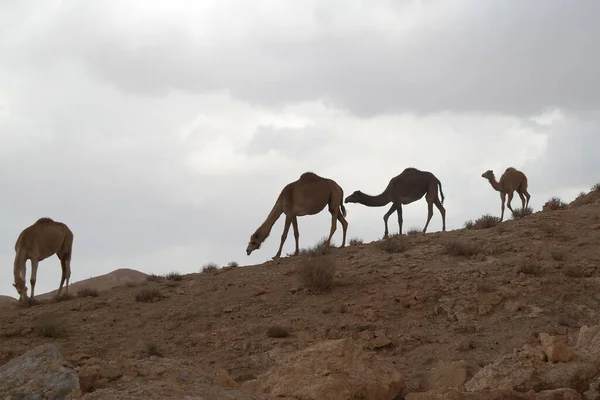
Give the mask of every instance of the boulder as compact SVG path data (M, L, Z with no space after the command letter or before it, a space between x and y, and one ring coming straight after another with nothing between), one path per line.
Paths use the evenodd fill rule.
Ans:
M325 341L308 348L280 357L276 365L255 379L242 383L242 390L265 393L282 397L287 396L302 400L324 399L335 400L347 400L359 398L366 400L392 400L400 393L404 385L403 376L393 368L375 359L373 355L360 350L353 340L349 338Z
M37 347L18 357L11 360L7 363L0 367L0 391L3 395L25 400L42 399L71 399L74 393L80 393L79 378L75 370L69 366L54 344L46 344Z

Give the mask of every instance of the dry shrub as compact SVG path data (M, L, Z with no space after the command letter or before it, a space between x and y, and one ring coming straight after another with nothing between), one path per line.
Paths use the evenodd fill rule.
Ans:
M179 281L183 280L183 276L182 274L178 272L172 271L173 272L169 272L164 278L168 280L175 281Z
M328 237L323 237L312 247L311 247L304 249L300 249L299 254L313 257L317 256L321 256L327 254L328 249L327 242L328 241Z
M358 245L363 243L363 239L361 238L355 237L350 239L349 244L351 246Z
M552 258L556 261L563 261L565 258L565 253L564 251L560 249L555 248L551 250L551 254Z
M164 279L164 277L160 275L154 274L150 274L152 275L148 275L146 279L148 280L146 281L154 282L159 281Z
M512 214L512 218L515 220L521 219L522 218L533 214L533 209L530 207L526 207L524 208L518 208L513 210Z
M92 288L82 288L82 289L78 291L77 296L80 297L98 297L98 295L99 295L97 290Z
M56 302L60 302L70 300L74 298L74 296L70 294L62 293L59 297L55 297L54 299Z
M581 267L577 266L569 266L564 269L564 275L568 277L577 278L583 277L585 275L583 270Z
M309 257L303 261L299 277L303 286L311 292L320 293L328 290L333 286L335 270L335 264L331 256L325 256L321 257Z
M597 183L591 187L591 191L594 192L600 192L600 182Z
M485 214L475 220L473 224L473 228L476 229L486 229L491 228L497 225L500 221L501 220L497 217L493 216L490 214Z
M553 211L558 210L562 210L567 208L567 204L564 202L558 197L553 197L547 201L543 206L543 210L549 210Z
M161 295L159 290L156 288L143 288L137 293L135 297L136 301L141 302L152 302L160 299Z
M275 325L268 327L268 328L266 333L269 338L285 338L289 336L290 334L287 328L284 327L279 325Z
M475 225L474 221L473 220L469 220L465 222L463 226L466 229L473 229Z
M61 327L62 323L60 319L56 315L50 314L41 314L37 319L34 324L34 328L37 333L41 336L49 338L56 338L62 335Z
M517 273L521 273L531 275L541 275L541 267L539 261L529 258L523 258L518 264L516 270Z
M137 285L137 283L132 281L128 281L130 282L126 282L125 286L128 287L136 287Z
M234 268L239 266L239 265L236 261L232 261L227 264L227 267Z
M399 234L394 234L388 236L378 243L378 247L384 251L390 253L401 253L407 250L408 246L405 238L404 238Z
M146 353L148 357L155 356L159 357L163 357L163 355L156 344L156 343L151 342L146 344L145 349Z
M418 227L415 226L411 227L407 230L407 235L413 235L421 233L422 231L423 230Z
M453 240L448 240L444 245L444 253L454 256L464 256L469 257L477 254L481 252L481 248L477 244L473 242L469 242L464 240L455 239Z
M215 263L211 262L206 264L202 267L201 272L205 273L212 272L216 272L218 269L218 265Z

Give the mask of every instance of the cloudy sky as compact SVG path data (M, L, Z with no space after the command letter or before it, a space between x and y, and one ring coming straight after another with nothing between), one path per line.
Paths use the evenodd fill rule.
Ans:
M248 257L244 252L250 235L263 222L283 186L308 170L337 180L347 195L357 189L376 195L408 165L433 172L443 183L448 229L461 228L465 220L487 213L500 214L499 196L480 175L489 168L499 175L510 165L528 174L532 205L537 210L554 194L568 201L600 179L599 137L600 109L599 1L581 0L576 5L562 0L401 0L393 1L303 0L216 0L192 1L108 0L86 1L64 0L0 0L0 264L0 294L17 295L11 283L15 241L20 231L43 215L67 223L75 234L71 282L123 268L134 268L148 273L197 272L206 262L252 264L268 260L277 250L284 218L280 219L262 248ZM382 216L388 208L369 208L351 203L348 207L349 236L374 241L383 234ZM327 212L299 219L301 247L310 245L328 233L330 217ZM38 293L58 288L60 265L56 257L41 262L36 289ZM423 199L404 208L405 228L424 225L428 207ZM430 225L432 232L442 229L437 209ZM295 243L290 233L283 253L292 252ZM390 218L390 230L397 232L396 218ZM341 243L341 228L333 239Z

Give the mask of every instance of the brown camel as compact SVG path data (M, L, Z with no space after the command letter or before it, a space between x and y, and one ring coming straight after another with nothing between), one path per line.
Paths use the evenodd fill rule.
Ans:
M283 212L286 216L284 228L278 252L272 259L279 258L291 224L294 230L295 244L295 255L299 254L299 234L297 220L298 216L319 214L327 204L332 217L330 233L327 243L327 249L329 248L331 239L337 227L337 219L343 226L343 241L341 247L345 247L346 236L348 223L345 219L346 211L343 202L343 190L334 180L321 177L311 172L307 172L302 174L298 180L290 183L283 188L274 206L265 221L251 236L246 251L249 256L254 250L259 249L263 241L268 237L273 226Z
M63 285L66 282L65 292L68 296L68 289L71 272L70 265L72 250L73 234L66 224L55 221L49 218L40 218L32 225L23 230L16 241L15 248L16 253L14 263L14 286L19 294L20 298L19 300L23 302L27 301L27 289L25 284L26 274L26 260L31 260L32 269L30 282L31 284L31 294L30 301L34 300L34 291L38 266L38 263L56 253L61 262L62 272L60 285L56 298L60 295Z
M404 170L401 174L391 179L385 190L380 194L376 196L372 196L365 194L358 190L353 193L345 199L345 203L359 203L371 207L380 207L392 202L392 206L383 217L385 227L384 238L388 236L388 218L395 211L397 212L399 228L399 233L402 234L402 204L408 204L421 199L425 194L428 205L428 216L423 232L426 232L429 223L433 214L433 205L435 204L441 214L443 224L442 231L446 231L445 217L446 211L443 206L444 196L441 183L431 172L423 171L409 167ZM441 203L438 197L438 185L441 196Z
M522 201L522 208L526 208L529 205L530 195L527 190L528 184L528 180L524 173L514 168L510 167L505 170L498 183L496 180L493 171L489 170L480 175L488 181L495 190L500 192L501 202L501 214L500 221L502 221L504 215L506 195L508 194L508 201L507 205L510 211L514 212L511 206L511 202L513 198L514 191L516 190Z

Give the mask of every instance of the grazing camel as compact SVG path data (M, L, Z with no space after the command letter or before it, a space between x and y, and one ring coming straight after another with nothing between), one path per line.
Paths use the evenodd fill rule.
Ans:
M427 219L423 232L426 232L433 215L433 205L435 205L442 215L442 231L446 232L446 210L442 204L444 203L444 193L442 190L442 183L431 172L423 171L408 167L401 174L392 178L383 192L376 196L371 196L358 190L346 198L346 203L359 203L369 207L381 207L391 202L393 206L383 215L383 220L385 227L384 238L388 237L388 229L387 220L395 210L398 215L398 221L399 233L402 234L402 204L409 204L420 199L426 194L428 210ZM442 202L438 197L438 185L442 196Z
M446 231L445 217L446 211L443 206L444 196L441 183L431 172L423 171L410 167L404 170L401 174L391 179L385 190L380 194L376 196L372 196L365 194L358 190L353 193L345 199L345 203L359 203L371 207L380 207L392 202L392 206L383 217L385 227L384 238L388 237L388 218L395 211L397 212L399 228L399 233L402 234L402 226L403 222L402 213L402 204L408 204L421 199L425 194L428 205L428 216L423 232L426 232L429 223L433 214L433 205L435 204L441 214L443 224L442 231ZM438 185L441 196L441 203L438 197Z
M56 298L60 295L63 285L66 282L65 292L68 296L68 289L71 272L70 265L72 250L73 234L66 224L45 217L39 219L32 225L23 230L16 241L15 248L16 253L14 263L14 286L19 294L21 303L27 301L27 289L25 284L26 274L26 262L29 258L31 262L32 269L30 281L31 285L31 294L30 301L34 300L34 291L38 266L38 263L56 253L61 262L62 272L60 285Z
M522 208L526 208L529 205L530 195L527 190L528 184L528 180L524 173L512 167L508 167L500 178L500 182L496 181L493 171L491 170L484 172L481 176L489 181L491 185L495 190L500 192L501 202L501 214L500 221L502 221L504 215L506 195L508 194L508 201L507 205L510 211L514 212L511 206L511 202L515 189L522 201Z
M299 179L286 185L281 192L274 206L265 221L251 236L246 251L249 256L254 250L259 249L263 241L268 237L273 226L283 212L286 216L284 228L278 252L272 259L279 258L291 224L294 230L295 244L295 255L299 255L299 236L297 216L314 215L322 211L327 204L332 217L330 233L327 243L327 250L337 226L337 219L342 224L343 232L343 239L341 247L345 247L346 236L348 223L345 219L346 211L343 202L343 190L334 180L321 177L311 172L306 172L301 175Z

